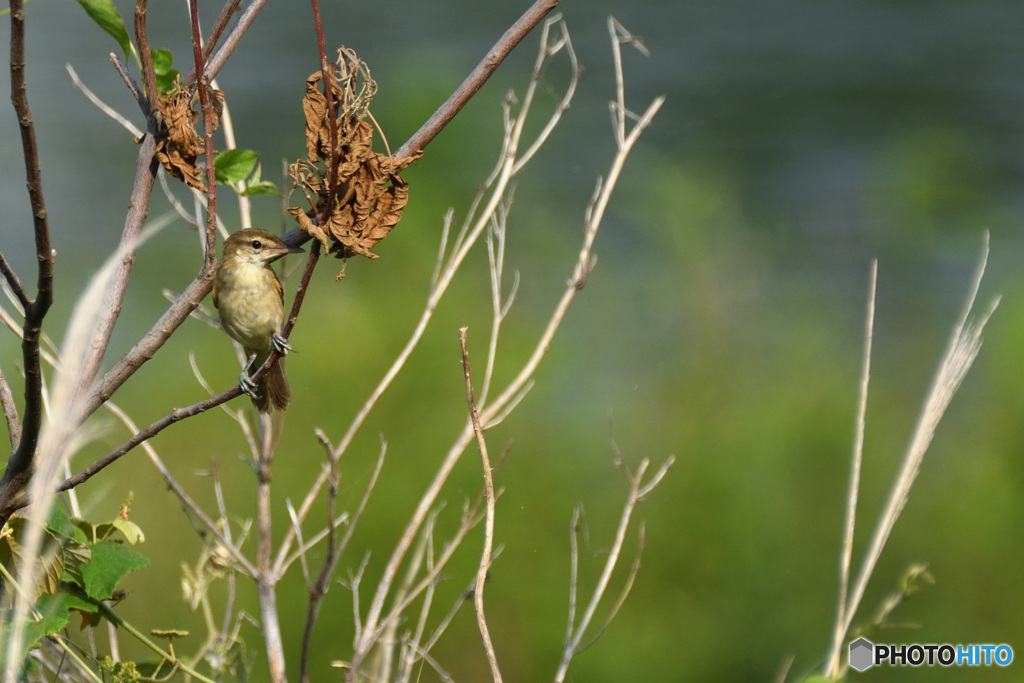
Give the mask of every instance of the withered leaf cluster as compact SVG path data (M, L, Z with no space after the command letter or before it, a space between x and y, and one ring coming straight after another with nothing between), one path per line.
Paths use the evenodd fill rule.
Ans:
M377 90L366 65L352 50L341 48L338 61L329 72L331 92L337 113L335 124L337 144L332 150L332 132L327 97L322 89L323 73L319 70L308 77L303 102L306 124L307 158L290 165L289 170L295 187L301 190L309 204L305 207L290 206L288 210L303 230L340 257L358 254L371 258L378 257L369 251L391 231L400 219L408 198L408 185L398 174L421 155L394 157L372 151L373 127L368 121L370 101ZM328 205L330 209L326 220L314 221L309 215L323 216ZM332 163L336 164L333 186L330 169Z
M198 158L205 154L205 138L195 130L200 114L199 98L194 89L183 88L177 83L173 89L159 96L157 104L157 116L166 131L157 141L156 157L170 175L183 181L190 186L205 192L207 188L202 178L203 171L198 165ZM223 105L223 92L209 87L212 107L211 116L214 130L219 126Z

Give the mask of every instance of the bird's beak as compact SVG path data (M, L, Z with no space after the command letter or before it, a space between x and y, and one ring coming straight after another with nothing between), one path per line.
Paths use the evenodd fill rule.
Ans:
M305 253L303 249L282 244L280 247L264 248L263 253L266 257L268 262L274 261L288 254L301 253Z

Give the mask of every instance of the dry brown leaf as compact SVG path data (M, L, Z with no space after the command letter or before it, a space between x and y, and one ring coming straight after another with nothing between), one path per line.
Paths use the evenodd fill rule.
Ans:
M318 215L323 216L330 202L330 215L321 225L316 223L300 207L288 207L300 228L328 247L328 237L336 243L328 251L342 257L357 254L373 258L378 256L370 251L397 225L408 200L408 184L397 174L420 156L421 152L409 157L394 158L372 151L374 127L367 121L369 103L377 89L365 64L350 50L343 48L339 52L339 60L328 76L338 113L335 125L338 138L336 152L332 155L326 95L322 92L323 74L319 70L307 77L303 108L306 120L307 159L292 164L289 169L295 187L301 190ZM332 156L336 157L333 193L330 178Z
M198 165L198 157L205 155L205 138L196 132L195 126L199 118L198 99L195 93L181 88L180 84L171 91L160 96L157 102L158 117L161 121L166 134L157 141L156 152L157 159L172 176L184 181L190 186L205 192L207 188L201 177L203 172ZM218 127L223 107L223 92L211 88L209 91L212 95L211 120L214 129Z

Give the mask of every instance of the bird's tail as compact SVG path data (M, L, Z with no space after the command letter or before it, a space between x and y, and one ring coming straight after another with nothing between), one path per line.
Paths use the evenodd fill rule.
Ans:
M282 411L286 409L291 399L291 392L285 369L285 358L279 358L262 379L257 397L253 398L253 402L258 411L262 413L269 413L272 408Z

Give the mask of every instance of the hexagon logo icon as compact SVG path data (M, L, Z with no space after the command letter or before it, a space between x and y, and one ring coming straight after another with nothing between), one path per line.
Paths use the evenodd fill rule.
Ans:
M858 672L862 672L873 666L873 651L874 647L873 643L862 637L849 643L849 665Z

